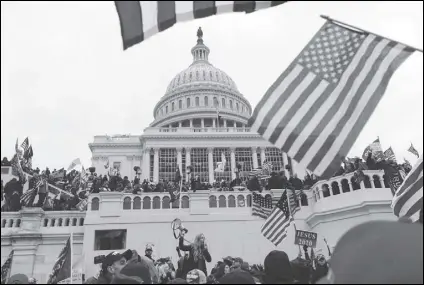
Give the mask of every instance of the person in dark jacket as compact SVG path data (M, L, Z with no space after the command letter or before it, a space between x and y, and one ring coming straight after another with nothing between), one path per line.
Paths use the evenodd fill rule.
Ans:
M269 284L293 284L294 280L294 277L292 269L291 264L287 255L284 251L272 250L267 256L264 261L264 268L265 274L263 278L264 279L264 283Z
M184 266L183 274L185 279L188 272L193 269L198 269L204 272L205 275L207 275L207 271L206 262L211 262L212 260L210 253L208 251L207 245L205 242L205 236L202 234L197 235L193 243L189 245L184 245L184 236L186 232L182 231L179 241L179 249L183 251L189 252L190 254L189 258L185 261Z

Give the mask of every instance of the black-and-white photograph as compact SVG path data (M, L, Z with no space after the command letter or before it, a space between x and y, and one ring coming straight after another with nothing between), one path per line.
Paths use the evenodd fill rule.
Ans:
M1 1L1 284L423 284L423 1Z

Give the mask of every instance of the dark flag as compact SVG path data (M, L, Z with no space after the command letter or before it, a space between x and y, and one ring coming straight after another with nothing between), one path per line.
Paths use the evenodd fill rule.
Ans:
M244 12L249 13L282 4L288 1L115 1L115 3L120 22L124 49L125 49L142 42L148 38L171 27L176 23L232 12Z
M382 164L386 177L388 183L392 193L394 195L403 182L403 176L400 170L396 164L392 163L385 163L383 164Z
M24 153L24 157L27 161L28 160L33 157L33 150L31 145Z
M72 253L71 246L71 237L69 237L64 248L62 250L55 264L54 265L52 272L47 282L47 284L56 284L61 281L71 277L71 257Z
M11 267L13 258L13 255L14 251L12 250L9 255L7 259L3 265L2 264L1 271L1 284L6 284L6 282L9 277Z

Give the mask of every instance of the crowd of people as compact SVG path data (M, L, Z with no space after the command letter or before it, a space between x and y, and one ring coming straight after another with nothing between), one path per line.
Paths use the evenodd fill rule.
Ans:
M320 179L313 174L307 173L303 180L299 178L289 169L290 177L286 176L285 171L276 172L270 171L265 179L257 175L239 178L238 174L236 179L229 181L224 180L211 183L201 182L198 175L190 175L194 177L188 181L182 181L181 176L178 172L176 176L181 178L174 181L161 180L157 183L147 180L141 181L138 176L131 180L126 176L122 177L118 171L113 175L97 175L94 167L89 168L90 173L83 174L75 170L68 172L64 169L50 171L48 167L41 172L39 168L31 169L23 165L24 171L31 175L28 189L36 189L29 198L23 199L24 191L19 180L13 179L5 185L1 184L2 192L1 198L4 202L1 211L18 211L23 207L40 207L47 211L54 211L77 210L81 201L87 198L88 194L108 191L112 191L135 194L148 193L172 193L180 189L184 192L202 190L228 191L241 190L259 191L271 189L287 189L306 190L311 188ZM407 175L413 167L407 162L400 164L390 160L382 160L376 161L370 152L365 161L361 158L345 159L343 164L334 176L340 176L354 172L355 179L352 183L355 190L360 188L359 184L362 179L361 174L363 170L383 170L387 172L387 168L397 169ZM10 162L5 158L1 161L2 166L11 166ZM385 175L385 185L389 187L389 176ZM344 193L350 189L342 189ZM83 182L81 183L82 175L84 175ZM56 190L49 186L54 185ZM39 197L35 204L36 196ZM329 192L329 188L323 190ZM57 189L64 190L58 192ZM348 187L346 184L341 186Z

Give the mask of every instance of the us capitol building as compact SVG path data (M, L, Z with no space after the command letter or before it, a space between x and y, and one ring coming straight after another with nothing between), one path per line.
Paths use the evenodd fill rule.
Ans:
M92 152L92 162L98 174L106 174L105 164L109 161L110 165L119 168L122 176L128 176L131 180L135 175L134 166L139 166L141 170L141 178L156 182L167 180L174 180L176 167L180 167L180 171L184 174L187 166L192 165L194 175L198 175L202 182L229 181L235 178L234 168L239 164L242 166L240 176L246 178L248 172L261 165L266 160L272 162L274 171L285 170L288 178L289 174L285 166L291 164L288 157L257 134L252 132L246 125L252 112L252 107L246 98L241 94L233 80L223 71L213 66L209 61L210 50L203 41L203 33L199 27L197 43L191 50L193 61L190 66L175 76L169 84L164 95L156 105L153 111L154 120L141 136L96 136L89 146ZM226 163L224 172L213 171L222 160Z
M208 272L218 260L228 255L241 257L251 264L262 264L266 255L276 247L261 235L260 229L265 220L252 215L252 192L246 191L222 192L212 189L208 191L184 192L176 202L171 205L169 193L148 193L134 194L119 192L103 192L89 195L87 211L44 211L40 208L24 208L18 212L1 212L1 263L5 262L9 255L13 256L10 275L21 273L37 279L41 283L46 282L61 251L72 233L72 257L74 284L80 283L83 273L87 279L99 272L99 265L95 264L96 257L109 254L113 249L121 252L133 248L143 255L146 244L154 245L154 258L171 256L175 265L178 258L175 249L177 242L172 234L171 223L175 218L181 219L188 230L186 237L191 242L197 233L204 233L214 261L208 265ZM106 174L105 164L119 168L122 176L127 176L131 179L135 176L134 167L139 166L141 170L141 178L154 181L173 180L176 168L181 167L182 174L189 164L204 183L235 179L234 167L240 163L243 178L246 173L262 164L266 160L272 162L275 172L283 169L289 177L286 166L291 164L287 157L258 135L249 131L246 125L253 108L238 90L233 80L226 74L209 63L209 49L204 43L199 30L197 44L192 48L193 64L172 79L164 95L154 107L154 120L141 136L96 136L90 146L93 165L99 174ZM364 173L372 183L352 187L353 173L318 182L305 192L308 203L303 203L294 217L297 229L317 233L316 252L326 254L325 237L332 249L344 233L357 224L372 220L396 220L391 208L392 192L383 184L384 171L366 171ZM298 256L298 247L294 245L295 235L294 227L289 227L286 238L277 248L283 250L293 259ZM261 192L267 199L280 199L284 189L272 189ZM5 184L15 177L10 167L1 167L1 178ZM225 171L215 171L218 165L225 165ZM24 191L28 191L28 182L24 187ZM56 186L47 185L48 190Z

